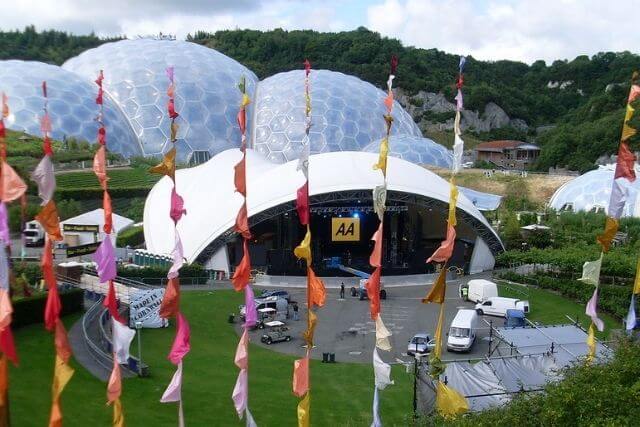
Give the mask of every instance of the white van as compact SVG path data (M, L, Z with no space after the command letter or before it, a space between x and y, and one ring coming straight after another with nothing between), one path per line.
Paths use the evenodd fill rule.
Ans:
M498 297L498 292L496 283L483 279L474 279L467 282L467 295L466 300L478 303L492 297ZM460 290L461 297L463 297L462 286Z
M457 351L464 352L469 351L475 342L478 319L478 315L475 310L469 309L459 309L451 324L447 341L447 351Z
M492 297L475 305L476 312L480 315L484 314L502 317L506 317L507 310L512 309L522 310L525 314L529 313L529 302L525 300L521 300L513 298L497 297Z

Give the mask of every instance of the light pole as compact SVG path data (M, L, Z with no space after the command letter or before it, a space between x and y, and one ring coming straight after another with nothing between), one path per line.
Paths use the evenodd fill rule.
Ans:
M417 419L417 389L418 367L418 360L420 356L418 352L418 339L415 343L414 364L414 373L413 396L413 412L414 420Z
M141 350L142 352L141 340L142 322L140 321L136 321L135 324L136 329L138 333L137 332L138 354L138 373L141 378L142 376L142 355Z

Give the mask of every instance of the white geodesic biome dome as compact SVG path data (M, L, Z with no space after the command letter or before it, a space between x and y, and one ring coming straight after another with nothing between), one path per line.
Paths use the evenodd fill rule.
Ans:
M95 100L98 88L95 84L73 73L56 66L39 62L15 60L0 61L0 92L7 93L10 114L5 123L9 129L25 132L40 137L40 119L43 113L44 98L42 92L42 82L47 80L48 103L49 113L52 124L52 137L57 140L71 138L92 142L96 140L98 125L96 118L99 110ZM120 110L109 96L104 96L104 121L108 129L107 138L110 150L120 153L128 157L142 154L135 134Z
M385 133L385 124L383 116L386 112L383 102L386 95L382 90L356 77L337 72L325 70L313 70L310 77L312 110L310 140L312 154L342 151L361 151L372 142L383 137ZM296 70L277 74L262 80L259 84L254 107L255 121L253 131L254 149L275 163L283 163L298 158L302 147L305 123L304 70ZM392 135L407 135L415 137L423 137L412 117L394 100Z
M242 96L237 87L241 78L245 76L248 94L252 97L257 81L255 74L236 61L212 49L191 42L147 39L137 39L107 43L85 52L63 64L63 68L90 80L95 79L100 69L104 70L104 87L123 112L138 138L144 154L148 156L159 155L168 150L170 122L166 108L168 79L165 68L174 66L176 85L176 109L180 115L177 122L180 126L176 145L179 160L185 161L195 151L206 151L211 155L240 145L239 129L236 117ZM248 115L247 125L251 127L251 106Z
M557 189L549 201L549 206L557 210L584 211L601 211L608 212L609 201L615 170L615 165L607 165L588 172L567 182ZM640 217L640 200L637 196L640 189L640 179L636 179L633 183L621 179L622 184L628 188L628 195L623 212L623 216L631 216ZM640 175L640 170L636 167L636 174Z
M417 164L428 165L443 168L451 168L452 162L452 154L450 150L430 139L417 136L401 135L392 135L389 139L389 155ZM380 147L381 140L377 140L364 147L362 151L369 152L378 152Z

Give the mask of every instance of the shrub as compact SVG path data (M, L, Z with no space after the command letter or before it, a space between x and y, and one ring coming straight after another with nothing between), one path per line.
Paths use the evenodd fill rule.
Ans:
M33 324L44 322L44 312L47 298L47 294L43 293L31 297L18 300L13 303L13 315L12 326L16 328ZM82 311L84 294L83 290L75 288L67 291L60 292L60 297L62 305L62 310L61 315L66 315Z
M144 230L142 226L132 227L123 231L118 234L117 241L117 246L120 247L127 247L125 246L134 247L138 247L144 243Z

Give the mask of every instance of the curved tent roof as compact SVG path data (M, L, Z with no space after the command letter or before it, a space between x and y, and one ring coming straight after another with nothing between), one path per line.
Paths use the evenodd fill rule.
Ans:
M178 224L186 259L192 263L213 242L233 227L237 213L242 201L241 196L235 192L233 181L234 167L241 157L240 149L230 149L217 155L205 164L176 172L177 191L184 199L187 213ZM377 162L378 155L373 153L353 152L329 152L310 156L310 196L357 190L369 190L383 183L381 172L372 169L372 165ZM247 169L248 213L250 218L272 208L294 202L296 191L304 182L303 174L296 170L297 160L282 164L273 164L252 150L247 150ZM389 191L419 196L446 204L449 199L449 183L426 168L390 156L387 183ZM172 251L174 244L173 224L168 214L171 188L171 180L165 176L151 190L146 201L144 212L144 230L147 247L153 253L167 254ZM464 220L474 223L477 230L481 231L487 244L495 250L502 250L502 243L482 214L464 194L459 194L457 206Z

